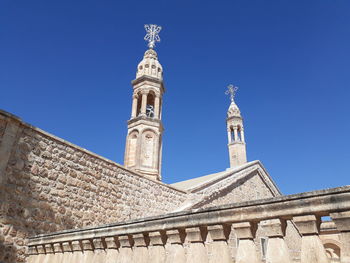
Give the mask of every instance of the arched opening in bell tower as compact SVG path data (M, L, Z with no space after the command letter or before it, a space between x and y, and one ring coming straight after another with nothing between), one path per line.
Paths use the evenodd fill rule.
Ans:
M233 126L230 126L230 143L234 142L235 140L235 138Z
M237 141L242 141L242 130L240 125L238 125L237 128Z
M152 118L154 118L154 112L155 108L154 110L155 102L155 93L151 91L150 91L147 96L146 112L146 116Z

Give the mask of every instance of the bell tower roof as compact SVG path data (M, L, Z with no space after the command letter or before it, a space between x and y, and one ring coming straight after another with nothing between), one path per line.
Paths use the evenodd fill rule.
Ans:
M163 69L161 64L159 63L157 53L155 50L150 48L144 53L144 57L142 61L138 64L136 75L136 79L137 78L144 76L148 76L156 78L160 80L162 80L163 76Z
M238 107L234 101L232 101L228 109L227 114L227 118L237 117L242 118L241 115L240 111Z
M238 118L242 118L241 115L239 108L236 104L234 100L236 92L237 92L238 88L238 87L231 85L230 84L227 88L226 95L230 95L231 104L230 105L227 112L227 118L238 117Z

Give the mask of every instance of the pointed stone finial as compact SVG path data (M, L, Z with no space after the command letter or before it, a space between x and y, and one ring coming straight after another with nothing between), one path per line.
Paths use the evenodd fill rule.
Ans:
M227 95L231 94L230 95L230 99L232 103L234 100L234 98L238 89L238 87L231 84L229 86L228 84L227 91L224 93Z
M159 32L161 31L162 27L154 24L147 24L144 26L147 33L144 38L144 40L148 41L148 46L151 50L152 49L155 47L155 42L160 42Z

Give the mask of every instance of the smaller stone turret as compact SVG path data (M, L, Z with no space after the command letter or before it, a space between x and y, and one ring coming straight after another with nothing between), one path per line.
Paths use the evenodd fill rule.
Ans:
M247 162L246 151L246 146L244 134L243 119L241 115L240 111L234 100L235 94L238 88L233 86L234 85L229 85L226 94L230 94L231 102L227 112L227 117L226 121L227 125L228 143L229 155L230 163L230 167L236 167L241 165Z

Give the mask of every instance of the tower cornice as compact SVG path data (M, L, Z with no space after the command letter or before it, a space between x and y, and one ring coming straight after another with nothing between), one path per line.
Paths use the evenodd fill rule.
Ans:
M145 75L131 81L131 83L134 89L138 88L137 85L143 82L147 81L152 82L156 84L160 85L160 88L163 94L165 91L165 87L163 81L156 78L149 76L145 76Z

